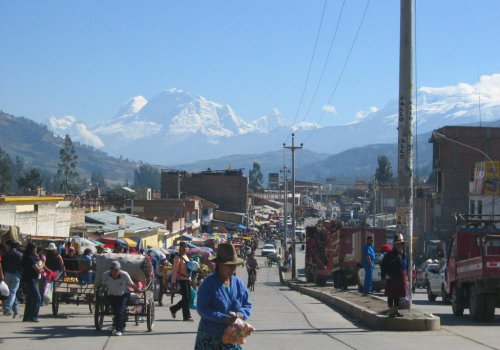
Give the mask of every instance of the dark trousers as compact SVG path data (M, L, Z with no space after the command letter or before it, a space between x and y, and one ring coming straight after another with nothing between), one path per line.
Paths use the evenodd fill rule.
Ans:
M23 321L30 321L37 320L38 318L41 301L41 298L38 287L38 279L23 279L21 282L22 288L25 295L25 309L23 319Z
M189 280L177 280L180 286L182 298L179 302L171 307L171 310L175 313L182 308L183 318L183 320L187 320L191 317L190 312L189 306L191 289L190 282Z
M396 298L388 297L388 306L391 307L399 307L399 298Z
M115 330L120 332L124 332L125 328L126 320L125 322L126 317L125 312L129 297L129 293L126 293L120 296L112 295L108 295L108 297L112 307L114 316L114 322Z

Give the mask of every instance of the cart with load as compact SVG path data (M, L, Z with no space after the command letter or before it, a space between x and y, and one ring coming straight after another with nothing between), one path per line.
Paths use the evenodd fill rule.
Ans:
M138 286L138 290L130 292L130 296L127 303L126 312L125 316L127 321L133 318L137 326L141 319L145 319L148 332L153 331L155 314L152 266L150 259L142 255L120 254L109 253L97 256L96 266L95 299L94 321L96 330L103 330L105 319L108 318L111 322L114 314L106 292L102 285L102 277L105 271L109 270L112 261L119 261L122 270L128 272L132 279Z
M79 305L87 303L91 314L93 312L94 298L95 295L94 290L94 283L82 283L75 277L61 277L61 278L52 282L52 312L54 316L58 316L59 307L60 303L73 304Z

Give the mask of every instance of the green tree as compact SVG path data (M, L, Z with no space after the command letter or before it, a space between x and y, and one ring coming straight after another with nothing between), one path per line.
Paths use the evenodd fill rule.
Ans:
M64 193L68 193L71 189L73 182L80 176L76 170L77 166L77 161L78 157L71 139L69 135L65 135L64 144L59 153L60 155L60 161L58 164L58 169L57 174L59 178L61 184L61 188Z
M106 187L104 175L101 170L94 170L93 172L92 170L90 182L92 183L92 185L96 186L102 189L103 189Z
M27 172L24 176L17 179L16 181L18 185L20 190L28 189L32 190L37 188L40 187L43 181L42 176L39 170L35 168L33 168Z
M7 153L0 147L0 193L4 194L9 192L11 187L12 177L12 161L8 153Z
M375 178L380 185L389 184L393 182L393 176L392 167L390 161L388 157L384 155L378 157L378 166L375 173Z
M261 165L256 162L253 163L253 167L249 172L249 189L254 192L257 192L262 191L263 187L263 175L261 171Z
M138 169L134 169L134 187L137 189L145 188L149 188L158 190L160 189L161 175L160 170L148 164L141 164Z

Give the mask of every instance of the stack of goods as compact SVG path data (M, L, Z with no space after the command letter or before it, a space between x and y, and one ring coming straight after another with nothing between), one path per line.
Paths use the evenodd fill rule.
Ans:
M104 272L109 270L113 261L117 261L121 264L121 269L128 272L134 282L142 282L144 283L152 279L153 267L150 260L143 255L129 254L124 254L106 253L108 254L96 255L96 272L95 285L97 289L100 286Z

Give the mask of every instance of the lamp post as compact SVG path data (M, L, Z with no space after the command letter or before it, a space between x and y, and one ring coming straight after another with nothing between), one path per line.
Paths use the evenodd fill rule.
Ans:
M481 150L472 146L466 144L450 138L445 135L440 133L434 130L433 134L434 138L446 140L451 142L473 150L476 151L484 156L490 163L492 167L494 175L494 189L493 191L492 202L491 219L493 220L495 216L495 195L497 188L498 177L497 174L495 165L493 161L488 154Z

